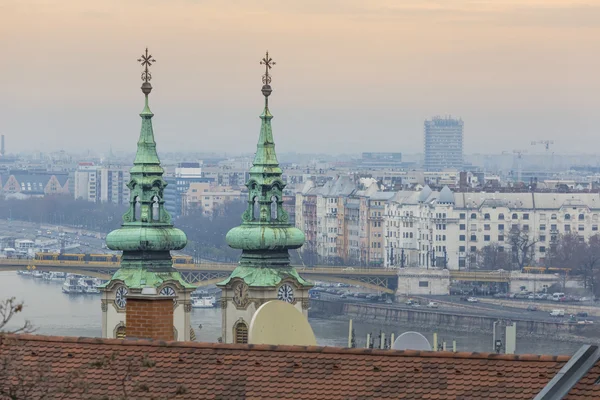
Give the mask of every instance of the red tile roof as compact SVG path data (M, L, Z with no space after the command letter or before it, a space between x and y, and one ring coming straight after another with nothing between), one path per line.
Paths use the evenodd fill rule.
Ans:
M184 342L168 342L40 336L34 335L7 335L0 338L0 389L30 390L24 398L35 400L47 392L46 399L104 399L126 393L129 399L344 399L531 399L545 386L568 360L568 356L504 355L477 353L426 352L290 346L242 345ZM583 384L578 390L582 393L590 388Z
M576 383L574 387L570 390L568 395L563 399L568 400L597 399L600 399L600 363L596 363L585 376Z

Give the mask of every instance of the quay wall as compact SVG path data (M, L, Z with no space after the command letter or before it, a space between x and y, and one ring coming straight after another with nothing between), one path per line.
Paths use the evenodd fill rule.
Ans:
M494 321L507 320L507 318L471 315L424 309L407 309L384 305L364 303L346 303L316 299L311 301L311 314L315 316L329 316L344 315L364 322L377 321L387 324L407 324L415 327L434 328L451 331L492 333ZM554 339L597 336L599 328L593 325L569 324L561 321L549 322L513 319L509 319L517 323L517 335L521 337L527 336L550 337Z
M600 316L600 307L583 305L579 305L575 303L570 303L549 301L543 302L529 300L525 301L504 299L478 298L479 302L483 303L501 305L508 307L527 309L529 306L534 305L540 310L549 312L555 309L564 309L566 314L576 314L580 312L586 312L591 316Z

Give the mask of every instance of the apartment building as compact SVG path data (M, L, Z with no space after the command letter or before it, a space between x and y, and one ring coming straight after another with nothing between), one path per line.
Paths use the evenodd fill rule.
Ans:
M205 182L200 183L190 183L187 191L184 196L183 213L185 215L196 209L201 209L205 216L212 216L217 209L228 202L245 200L245 195L238 189L226 186L219 186Z
M74 195L75 199L83 199L92 202L109 202L115 204L127 204L130 196L130 192L127 186L130 180L129 167L119 166L99 166L89 162L80 162L74 174Z
M426 187L420 192L398 192L386 205L386 237L385 266L446 267L450 269L458 269L475 265L477 253L487 246L497 245L499 251L512 252L512 247L508 240L511 230L522 232L534 243L533 256L535 262L543 262L553 242L562 234L576 233L583 241L598 233L600 209L600 195L596 193L454 193L446 187L437 193Z
M306 262L332 264L349 264L366 265L370 263L373 257L377 256L381 252L382 246L372 248L370 229L369 206L369 196L377 191L377 185L372 182L362 183L353 176L341 176L329 181L321 186L316 186L313 181L307 182L302 190L296 194L295 210L296 226L305 231L306 241L301 251Z

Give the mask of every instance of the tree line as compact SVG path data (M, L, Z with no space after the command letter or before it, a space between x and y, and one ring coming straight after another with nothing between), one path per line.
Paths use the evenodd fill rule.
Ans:
M508 236L507 246L495 243L486 246L472 255L472 265L479 269L490 270L503 269L509 271L519 271L528 266L546 267L546 272L554 272L557 267L561 274L567 274L580 280L585 288L590 290L594 295L600 295L600 271L600 234L594 234L587 239L575 233L569 233L558 235L552 235L548 244L545 248L545 256L536 261L535 254L536 247L541 246L539 241L528 232L517 228L512 228Z
M39 197L21 200L11 199L0 199L0 219L27 221L33 223L59 225L77 227L82 229L106 233L118 228L122 222L122 216L126 210L127 205L117 205L110 203L96 203L61 195ZM242 201L233 201L216 208L213 215L205 215L201 208L194 209L187 216L182 216L175 221L175 225L186 233L188 240L188 244L183 252L201 259L225 262L236 262L239 257L239 251L229 248L225 240L225 236L228 231L241 223L241 216L245 209L247 203Z

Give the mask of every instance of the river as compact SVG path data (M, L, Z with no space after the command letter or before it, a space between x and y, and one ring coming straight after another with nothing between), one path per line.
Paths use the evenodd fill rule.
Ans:
M101 336L101 312L99 295L68 295L61 292L61 282L55 281L50 282L26 276L20 276L13 272L0 272L0 299L15 297L25 304L24 310L13 319L10 326L18 326L26 319L30 321L36 329L35 333L47 335L96 337ZM332 346L347 346L348 321L311 318L309 321L313 329L319 345ZM216 342L221 333L221 324L220 309L192 309L192 325L196 331L198 341ZM552 354L573 354L582 344L548 340L519 338L517 342L517 353ZM439 338L450 343L456 339L458 351L468 351L487 352L491 351L492 339L490 335L473 333L440 333ZM362 323L356 321L354 325L357 343L364 346L367 333L379 334L380 330L388 335L393 332L397 335L415 329L408 325L384 326L376 322ZM434 330L418 330L431 340Z

